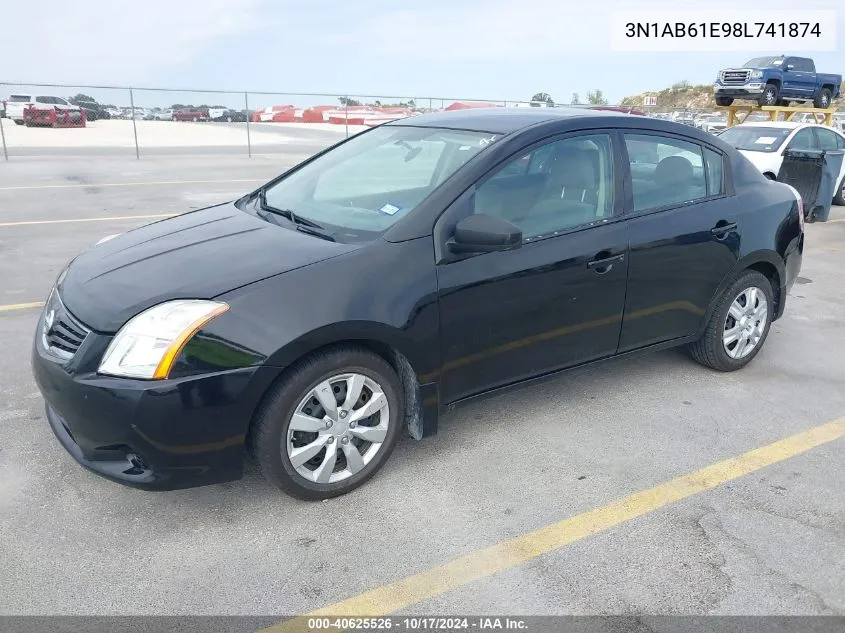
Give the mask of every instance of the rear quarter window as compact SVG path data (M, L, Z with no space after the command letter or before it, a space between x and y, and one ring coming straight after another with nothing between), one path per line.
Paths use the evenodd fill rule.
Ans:
M21 103L30 102L32 98L30 95L11 95L8 100L8 102L15 103Z

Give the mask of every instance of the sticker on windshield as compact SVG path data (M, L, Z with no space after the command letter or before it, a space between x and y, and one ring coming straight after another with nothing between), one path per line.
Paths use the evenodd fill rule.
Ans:
M755 144L759 144L768 145L773 143L777 141L776 137L759 137L755 142Z
M463 145L458 148L459 151L467 151L471 149L471 146L467 145Z
M494 135L488 138L483 138L479 140L478 144L483 147L488 145L496 140L499 137L496 135Z
M393 215L400 211L401 207L388 203L380 208L380 211L384 213L389 215Z

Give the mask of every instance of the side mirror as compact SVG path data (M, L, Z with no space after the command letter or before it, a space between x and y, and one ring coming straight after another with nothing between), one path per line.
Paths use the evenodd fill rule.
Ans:
M522 245L522 232L519 227L505 220L484 214L475 214L464 218L457 223L453 237L448 243L449 250L453 253L481 253L511 250L518 248Z
M787 70L794 70L794 64L788 64L786 67Z

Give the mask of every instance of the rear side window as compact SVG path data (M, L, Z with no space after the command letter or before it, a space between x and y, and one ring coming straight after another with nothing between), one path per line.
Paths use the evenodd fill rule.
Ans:
M708 148L704 148L704 154L707 172L707 190L708 196L714 196L724 193L724 159L721 154Z
M701 145L694 143L657 135L624 134L629 158L634 202L634 211L641 211L663 207L683 204L706 198L708 194L707 181Z
M31 101L31 95L11 95L8 100L9 102L14 103L26 103Z

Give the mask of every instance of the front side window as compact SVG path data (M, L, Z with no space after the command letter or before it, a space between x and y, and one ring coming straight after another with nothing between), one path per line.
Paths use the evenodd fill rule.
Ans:
M841 137L831 130L819 128L816 132L818 140L819 148L823 150L835 150L838 146L837 139Z
M788 149L795 150L814 150L818 149L818 145L816 139L813 128L805 128L798 131L789 143Z
M633 192L634 212L674 205L679 205L707 197L707 186L701 145L668 137L653 135L624 134L629 157Z
M507 163L477 188L473 197L473 212L502 218L520 227L524 240L533 240L613 216L613 180L611 140L607 134L590 134L564 139L543 145Z
M363 241L370 240L413 211L425 197L469 160L497 140L498 134L437 128L388 125L363 133L312 161L278 182L265 189L266 204L277 209L288 210L329 230L342 241Z

